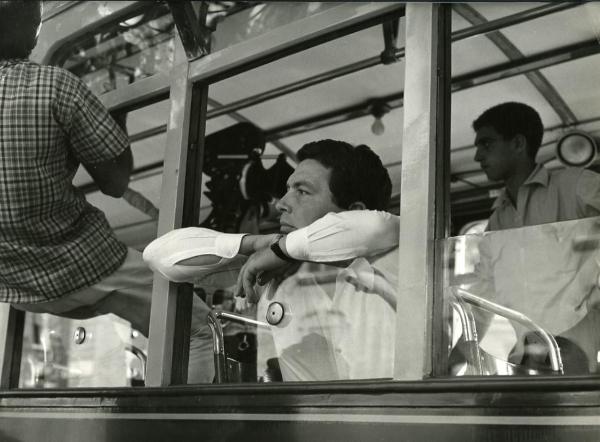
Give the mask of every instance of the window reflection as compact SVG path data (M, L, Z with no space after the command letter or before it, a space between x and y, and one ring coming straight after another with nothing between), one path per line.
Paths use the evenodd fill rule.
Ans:
M125 386L139 386L144 385L147 350L147 339L138 331L131 329L129 323L113 315L107 315L87 320L72 320L47 314L26 313L19 383L19 388L59 388Z
M376 256L358 258L341 267L308 262L297 265L259 289L260 298L255 305L244 298L232 298L241 259L228 267L196 279L196 294L204 298L215 312L233 312L233 315L219 315L227 369L223 382L238 382L320 381L358 379L391 378L393 374L398 249L394 248ZM227 278L231 285L224 289Z
M157 3L150 8L146 8L142 14L126 19L88 37L76 41L68 51L62 66L84 80L96 95L117 89L157 73L168 73L172 67L174 56L174 38L176 31L172 17L166 5Z
M454 312L462 307L472 315L476 332L472 339L476 340L483 365L483 374L541 374L559 371L552 364L552 340L545 336L545 331L556 341L565 374L598 373L598 353L600 349L598 334L600 323L598 276L600 272L599 248L600 217L582 219L460 237L447 240L448 250L455 250L456 241L464 243L471 252L480 256L474 270L469 273L458 274L455 267L446 269L448 285L444 294ZM475 360L465 330L465 320L458 317L464 312L459 311L452 317L455 322L452 335L453 352L450 357L450 373L456 375L472 370ZM448 256L450 262L459 255ZM477 297L482 298L484 302L477 302ZM487 300L494 305L484 305Z

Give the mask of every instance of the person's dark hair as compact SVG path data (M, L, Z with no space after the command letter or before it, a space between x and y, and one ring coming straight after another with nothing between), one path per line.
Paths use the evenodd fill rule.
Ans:
M391 181L387 170L383 165L379 157L366 145L353 146L341 141L327 139L305 144L297 153L298 162L308 159L316 160L331 171L329 186L333 195L334 203L344 209L348 209L352 203L359 201L365 204L368 209L377 210L384 210L388 207L391 196Z
M0 0L0 60L19 58L28 58L36 43L36 33L41 20L41 2L31 0Z
M524 136L527 142L529 157L534 160L540 147L543 135L543 125L540 117L536 110L526 104L517 102L506 102L490 108L483 112L473 123L473 129L476 131L485 126L491 126L501 135L507 140L511 139L520 134Z

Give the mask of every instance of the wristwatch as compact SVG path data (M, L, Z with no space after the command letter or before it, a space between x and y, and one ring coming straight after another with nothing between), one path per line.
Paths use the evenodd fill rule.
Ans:
M280 234L272 244L271 242L270 248L277 257L283 260L290 262L296 262L296 260L285 254L279 245L279 241L285 236Z

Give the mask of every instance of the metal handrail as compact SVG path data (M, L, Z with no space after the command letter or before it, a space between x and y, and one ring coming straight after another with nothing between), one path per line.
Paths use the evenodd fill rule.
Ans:
M452 294L451 305L458 315L461 323L463 336L468 349L467 360L467 374L480 375L485 375L485 374L482 362L482 357L479 346L476 324L472 311L466 304L465 300L462 297Z
M229 375L227 365L227 357L225 349L223 327L221 323L221 319L232 321L244 324L252 325L263 328L270 329L270 325L266 323L240 315L223 311L210 311L207 317L213 340L213 346L215 373L215 383L224 383L229 382Z
M224 346L224 340L223 329L220 321L214 312L210 311L208 314L208 325L211 331L213 342L214 363L215 373L215 383L223 383L228 381L228 377L226 361L226 356Z
M124 350L129 352L136 356L140 362L143 379L144 381L146 380L147 362L147 356L145 352L140 348L136 346L131 344L126 344Z
M223 319L248 325L254 325L262 328L269 329L272 327L267 323L250 318L237 314L225 311L217 311L213 313L219 319Z
M562 359L560 353L560 349L554 337L548 332L537 324L527 316L517 311L500 305L475 295L463 289L458 288L454 288L455 296L465 302L487 311L498 315L521 324L534 330L545 342L549 349L550 364L553 371L564 374Z

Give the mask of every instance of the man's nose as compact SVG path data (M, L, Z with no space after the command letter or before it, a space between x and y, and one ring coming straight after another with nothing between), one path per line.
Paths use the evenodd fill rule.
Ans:
M287 192L283 197L278 200L275 206L278 211L281 212L289 212L289 206L287 203L287 197L289 192Z
M474 157L474 161L479 162L481 162L483 159L482 150L478 147L476 145L476 151Z

